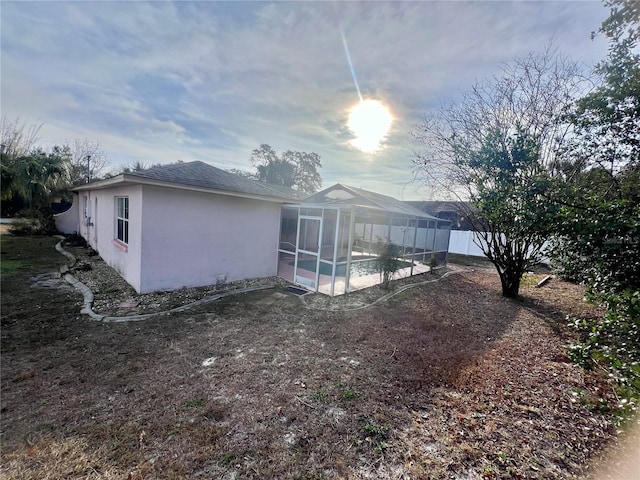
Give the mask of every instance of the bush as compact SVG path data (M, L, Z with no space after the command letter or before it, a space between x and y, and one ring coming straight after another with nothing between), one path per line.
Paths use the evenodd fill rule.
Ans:
M628 200L602 201L598 203L595 197L588 210L566 209L559 225L560 234L553 242L552 253L554 270L564 278L587 285L587 300L604 308L603 318L589 319L571 319L570 325L580 332L581 340L570 346L569 354L574 361L586 368L603 367L617 384L618 405L612 407L615 423L619 424L636 410L640 397L640 241L640 208L637 203Z
M393 276L400 266L400 247L388 241L378 238L375 247L375 252L377 256L376 263L377 269L380 274L383 288L389 288L389 284Z
M570 345L569 355L575 362L588 369L592 369L598 364L610 371L609 375L617 384L618 405L613 407L616 423L620 423L636 412L640 397L640 292L628 289L621 293L594 293L590 288L586 296L592 302L601 304L606 310L604 318L596 320L572 319L571 325L581 332L582 338L580 342Z
M13 235L49 235L57 233L55 222L52 211L50 207L41 207L21 210L15 218L9 230Z

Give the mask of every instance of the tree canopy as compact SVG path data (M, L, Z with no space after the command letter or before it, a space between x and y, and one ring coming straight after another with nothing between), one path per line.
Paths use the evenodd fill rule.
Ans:
M14 214L22 208L46 207L51 201L54 195L69 199L72 187L100 177L109 162L98 142L84 139L52 147L49 151L38 147L39 140L38 135L41 125L28 126L19 120L11 121L3 117L0 127L2 149L0 167L2 177L1 190L3 213Z
M606 366L617 384L618 404L609 407L619 423L634 412L640 400L640 54L637 47L640 40L640 3L627 0L611 0L604 3L610 8L610 14L598 31L609 39L608 56L595 67L601 81L596 88L578 100L569 118L575 128L571 141L563 152L557 190L561 207L554 238L552 254L556 269L564 276L587 285L587 298L605 308L604 318L572 319L572 323L583 336L569 348L571 357L585 367Z
M462 213L474 226L476 243L494 264L501 278L503 296L514 297L518 295L521 278L526 269L540 261L544 244L548 237L553 207L545 198L550 188L547 166L554 163L557 150L569 128L568 124L559 120L582 87L584 78L576 64L547 48L544 52L517 59L505 66L499 75L477 83L463 95L460 101L447 104L426 116L421 126L413 134L423 148L413 159L417 177L434 189L455 194L469 205Z
M55 152L47 153L43 151L37 150L29 154L16 157L11 157L2 153L2 200L8 200L18 196L22 198L26 207L31 208L42 206L48 202L52 193L64 189L68 180L68 170L64 158Z
M250 158L251 164L256 170L254 174L244 175L263 182L288 187L309 194L316 192L321 187L322 181L318 169L322 167L320 156L315 153L311 153L287 150L279 156L269 144L262 144L259 148L252 151Z
M610 10L610 16L603 22L599 32L607 37L610 42L607 58L598 64L596 70L602 80L597 87L578 100L569 118L575 128L571 140L562 153L560 164L562 172L558 189L562 209L557 231L556 262L562 273L569 277L593 285L597 290L622 291L628 288L640 289L640 57L637 48L640 37L640 7L636 1L613 0L606 3Z

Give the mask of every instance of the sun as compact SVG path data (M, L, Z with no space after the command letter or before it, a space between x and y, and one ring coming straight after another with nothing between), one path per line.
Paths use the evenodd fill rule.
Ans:
M375 100L364 100L353 107L350 112L348 122L348 127L352 131L356 138L350 142L353 146L364 152L369 153L375 152L379 149L391 126L393 118L387 107L379 101Z

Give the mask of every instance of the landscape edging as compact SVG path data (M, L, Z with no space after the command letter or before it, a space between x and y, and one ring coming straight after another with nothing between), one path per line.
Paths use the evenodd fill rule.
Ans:
M159 312L144 314L124 316L108 316L97 313L93 310L94 295L90 288L69 273L69 269L75 264L77 260L75 256L61 247L65 237L55 236L62 239L55 246L56 250L67 257L71 263L70 265L66 264L60 268L60 272L63 279L77 290L83 295L83 306L80 311L81 314L87 315L94 320L109 323L118 323L138 321L161 315L166 315L183 311L196 306L202 304L217 300L227 296L238 294L275 288L274 284L246 288L229 291L203 298L182 306L175 307L171 309Z

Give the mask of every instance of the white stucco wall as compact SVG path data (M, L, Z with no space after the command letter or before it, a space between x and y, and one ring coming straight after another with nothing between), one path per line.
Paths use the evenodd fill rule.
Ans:
M140 292L141 264L142 195L142 186L130 186L98 190L80 191L77 199L78 211L79 234L83 236L92 248L131 285ZM116 241L116 197L129 196L129 242L126 246ZM87 206L86 215L90 221L85 218L85 197Z
M64 234L72 234L80 232L79 213L79 204L77 195L74 195L72 205L69 209L61 213L54 215L54 220L58 231Z
M142 237L142 270L140 292L146 292L216 284L220 276L225 276L227 282L244 279L277 275L276 255L279 231L280 205L276 203L198 192L194 192L150 186L143 186Z

